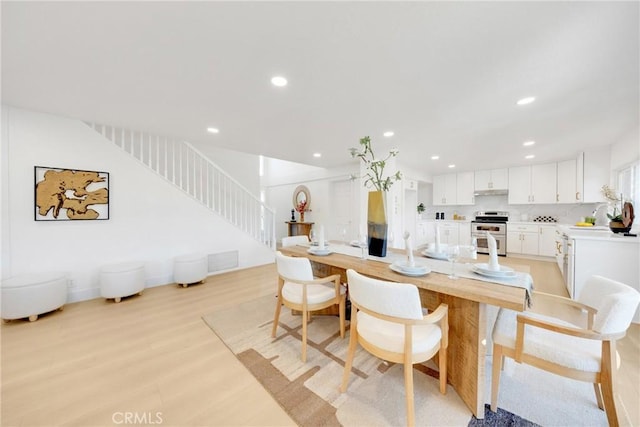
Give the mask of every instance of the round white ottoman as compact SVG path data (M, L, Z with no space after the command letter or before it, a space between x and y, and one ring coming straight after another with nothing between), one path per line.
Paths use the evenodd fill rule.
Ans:
M1 306L1 317L5 320L27 318L31 321L38 320L38 315L58 309L62 309L67 300L68 277L66 273L60 272L48 272L44 273L29 274L13 277L2 281L1 288L2 301Z
M100 273L100 282L101 296L107 299L114 299L116 303L120 302L122 297L138 294L141 295L145 287L145 272L143 263L135 262L107 265L102 267Z
M207 256L203 254L192 254L176 257L174 260L174 281L186 288L190 284L198 283L202 281L207 277L208 271L208 263Z

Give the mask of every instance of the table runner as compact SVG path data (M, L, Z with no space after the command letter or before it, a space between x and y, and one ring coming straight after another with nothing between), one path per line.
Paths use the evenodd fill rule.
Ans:
M523 288L526 290L526 299L527 307L531 308L531 293L533 290L533 280L530 274L516 271L515 277L507 278L496 278L479 275L473 271L473 263L465 262L456 262L454 270L457 276L507 286ZM451 262L426 257L421 254L415 257L416 265L424 265L434 272L448 275L452 272ZM362 255L362 249L345 243L331 241L327 248L332 252L360 258ZM366 259L391 264L397 262L406 261L408 257L405 253L394 252L388 251L386 257L369 256L365 247ZM312 247L308 244L303 246Z

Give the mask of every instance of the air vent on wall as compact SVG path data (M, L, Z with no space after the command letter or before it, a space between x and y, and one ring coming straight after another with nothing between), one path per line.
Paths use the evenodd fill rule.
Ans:
M231 251L213 254L208 254L208 272L210 273L239 267L238 266L238 250L233 250L235 251Z

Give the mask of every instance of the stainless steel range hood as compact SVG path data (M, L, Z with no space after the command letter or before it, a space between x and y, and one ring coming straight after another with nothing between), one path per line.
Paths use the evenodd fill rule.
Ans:
M495 196L508 195L508 191L507 189L503 189L501 190L498 189L494 190L479 190L474 192L474 196Z

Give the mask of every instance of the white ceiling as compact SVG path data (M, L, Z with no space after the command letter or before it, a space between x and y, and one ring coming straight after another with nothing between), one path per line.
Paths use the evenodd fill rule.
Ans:
M446 164L455 163L458 171L561 160L574 157L581 149L610 144L639 125L639 2L10 2L2 1L2 100L5 104L181 138L200 146L209 145L319 166L336 166L351 162L347 148L356 146L360 137L370 135L378 151L395 146L400 149L399 161L432 174L448 172ZM278 89L269 83L273 75L287 76L290 85ZM516 106L516 99L536 95L536 102L524 107ZM217 136L206 133L208 125L221 129ZM521 142L532 139L538 143L526 150ZM381 136L386 129L396 131L392 139ZM537 155L532 161L523 160L528 152ZM319 160L312 157L314 151L323 153ZM434 153L440 155L439 162L429 159Z

